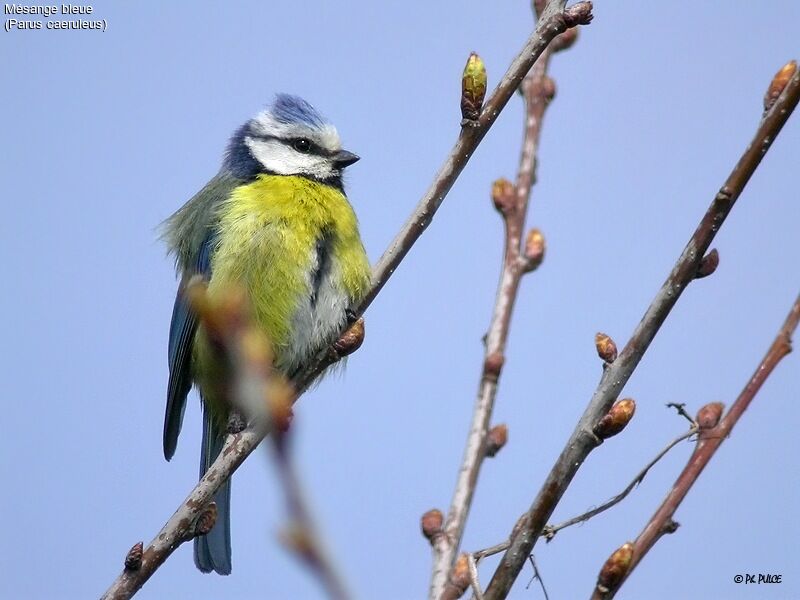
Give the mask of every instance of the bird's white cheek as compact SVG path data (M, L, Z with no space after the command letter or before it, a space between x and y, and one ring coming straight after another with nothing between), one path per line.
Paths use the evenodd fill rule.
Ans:
M245 141L256 160L268 171L282 175L305 175L325 179L333 175L333 168L329 161L319 156L308 154L302 154L276 140L257 140L249 139Z

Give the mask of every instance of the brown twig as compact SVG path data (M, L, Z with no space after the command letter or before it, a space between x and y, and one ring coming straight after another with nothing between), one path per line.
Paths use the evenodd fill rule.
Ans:
M605 600L612 598L633 570L647 553L665 533L671 533L674 514L704 469L723 442L729 435L764 383L781 360L792 351L791 338L800 321L800 294L795 301L786 319L763 359L746 385L730 409L721 420L711 426L701 429L697 444L685 467L675 482L666 498L633 544L633 552L629 568L617 585L606 591L595 589L592 599ZM708 405L700 412L713 413L722 408L717 405ZM702 415L698 415L697 421L702 424Z
M521 525L512 536L511 545L501 560L485 592L485 600L499 600L506 597L557 504L585 459L598 444L598 440L592 432L593 425L606 413L629 379L663 323L683 292L696 276L702 260L712 241L759 164L800 100L800 72L795 72L775 102L764 115L754 137L712 202L666 280L645 313L630 339L616 360L606 368L590 402L527 512L523 516Z
M524 99L524 135L517 176L515 184L500 179L493 185L492 199L504 222L504 248L502 268L490 325L485 338L485 352L478 392L465 450L444 528L444 535L438 537L432 545L433 559L429 595L430 600L440 599L458 553L482 463L487 456L487 437L498 387L498 382L505 358L505 349L514 306L522 277L540 265L544 255L544 240L539 230L532 230L525 239L523 234L531 190L536 177L536 157L545 109L554 95L554 83L547 75L552 49L546 47L521 83L520 89ZM550 1L539 18L537 31L547 24Z
M430 186L409 218L373 269L371 289L360 305L353 311L360 316L372 302L427 227L451 188L485 135L491 127L526 74L554 37L566 30L591 21L591 2L580 2L564 11L565 0L549 0L546 14L512 63L484 106L479 118L472 126L462 128L455 144ZM266 432L263 428L250 427L238 433L229 435L219 456L206 473L144 551L141 568L135 571L123 571L103 595L104 599L123 599L132 597L183 541L187 529L220 488L264 439ZM318 358L296 381L297 391L293 398L293 403L300 396L332 360L327 353Z

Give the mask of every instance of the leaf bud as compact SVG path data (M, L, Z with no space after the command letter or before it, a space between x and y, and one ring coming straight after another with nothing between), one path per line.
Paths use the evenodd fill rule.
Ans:
M701 430L714 428L720 422L724 408L724 404L720 402L713 402L703 406L698 412L695 419L698 425Z
M615 551L607 560L603 566L599 574L597 584L597 590L604 594L615 588L622 582L630 567L633 556L633 543L627 542Z
M767 111L773 106L797 70L797 61L791 60L782 67L775 75L772 79L764 98L764 110Z
M462 78L461 110L463 119L467 122L475 122L479 118L485 96L487 87L487 76L485 64L477 53L472 52L469 57L465 66Z
M444 519L443 513L437 509L431 509L424 513L421 518L421 529L425 538L432 542L438 536L442 533L442 527Z
M612 338L606 334L601 332L598 332L595 337L595 343L598 356L606 363L612 363L616 360L618 353L616 345Z
M494 457L504 446L507 442L508 438L508 427L504 424L499 424L490 429L487 435L485 452L487 457Z
M719 252L715 249L713 249L703 257L698 267L695 277L695 279L700 279L708 276L714 273L719 264Z
M138 571L141 567L143 555L143 542L140 541L135 544L129 551L126 556L124 563L125 570L130 571Z
M546 249L545 239L541 231L536 228L532 228L528 233L525 240L524 257L524 272L531 272L540 266L544 258Z
M635 411L635 401L629 398L618 401L610 408L608 412L598 423L594 428L595 435L602 439L606 439L616 435L622 431L630 421L634 415Z

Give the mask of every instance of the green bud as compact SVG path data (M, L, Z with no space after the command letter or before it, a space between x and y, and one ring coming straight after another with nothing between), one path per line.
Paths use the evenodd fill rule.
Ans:
M476 121L479 117L485 96L487 87L487 75L485 65L482 60L476 53L472 52L468 59L463 73L462 82L461 110L463 119L467 121Z

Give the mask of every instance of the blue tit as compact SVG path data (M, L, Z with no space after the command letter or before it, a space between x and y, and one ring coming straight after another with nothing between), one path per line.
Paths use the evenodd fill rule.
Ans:
M169 331L169 376L162 448L168 461L175 452L188 394L193 384L198 388L203 403L203 430L200 473L201 478L222 449L229 411L222 393L221 370L203 327L188 306L185 290L188 281L199 273L207 282L207 293L212 300L234 285L247 291L255 321L272 343L276 368L289 376L334 340L346 324L348 308L363 299L370 285L370 269L352 206L344 194L342 171L360 158L342 148L336 128L300 97L280 94L270 107L245 123L231 137L219 172L193 197L164 223L164 238L176 260L180 281ZM231 573L230 516L230 481L217 492L218 522L208 534L194 539L195 565L203 572Z

